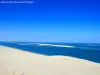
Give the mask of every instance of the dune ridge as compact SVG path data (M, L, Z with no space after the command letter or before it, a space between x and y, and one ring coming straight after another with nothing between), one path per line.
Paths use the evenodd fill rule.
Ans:
M100 64L85 60L71 57L67 56L48 56L32 53L26 51L22 51L18 49L10 48L11 47L0 46L0 75L100 75Z

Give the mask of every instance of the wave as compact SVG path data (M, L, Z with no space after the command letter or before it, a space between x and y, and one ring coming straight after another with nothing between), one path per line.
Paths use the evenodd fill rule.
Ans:
M41 43L43 44L39 43L21 43L18 45L29 45L42 46L49 46L58 47L71 48L76 48L86 50L100 50L100 49L88 47L80 47L76 46L78 47L74 46L64 45L52 44L45 44ZM94 46L94 45L93 44L93 46Z
M35 43L17 43L20 45L38 45Z
M73 48L75 48L75 46L73 46L61 45L49 44L37 44L40 46L50 46L61 47Z
M91 46L99 46L97 45L88 45Z
M76 47L78 48L86 50L100 50L100 49L95 48L85 47Z
M46 44L34 43L19 43L19 45L30 45L43 46L49 46L60 47L64 47L71 48L75 48L75 46L62 45L52 44Z

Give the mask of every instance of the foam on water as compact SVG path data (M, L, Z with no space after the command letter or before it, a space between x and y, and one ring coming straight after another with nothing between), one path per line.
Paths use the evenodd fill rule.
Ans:
M37 44L40 46L50 46L61 47L73 48L75 48L75 46L73 46L61 45L49 44Z

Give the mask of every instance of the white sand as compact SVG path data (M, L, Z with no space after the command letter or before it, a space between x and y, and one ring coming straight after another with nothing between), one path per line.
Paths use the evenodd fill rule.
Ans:
M8 47L0 46L0 75L100 75L100 64L98 63L91 62L89 61L76 58L64 56L46 56L33 53L22 51L21 51L17 49L10 48ZM99 60L99 57L98 58Z

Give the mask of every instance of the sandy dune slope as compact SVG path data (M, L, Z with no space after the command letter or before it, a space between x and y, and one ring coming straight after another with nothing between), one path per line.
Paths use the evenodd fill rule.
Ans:
M11 48L3 46L0 46L0 75L100 75L100 64L98 63L91 62L89 61L76 58L65 56L49 56L41 55L33 53L23 51L16 49Z

